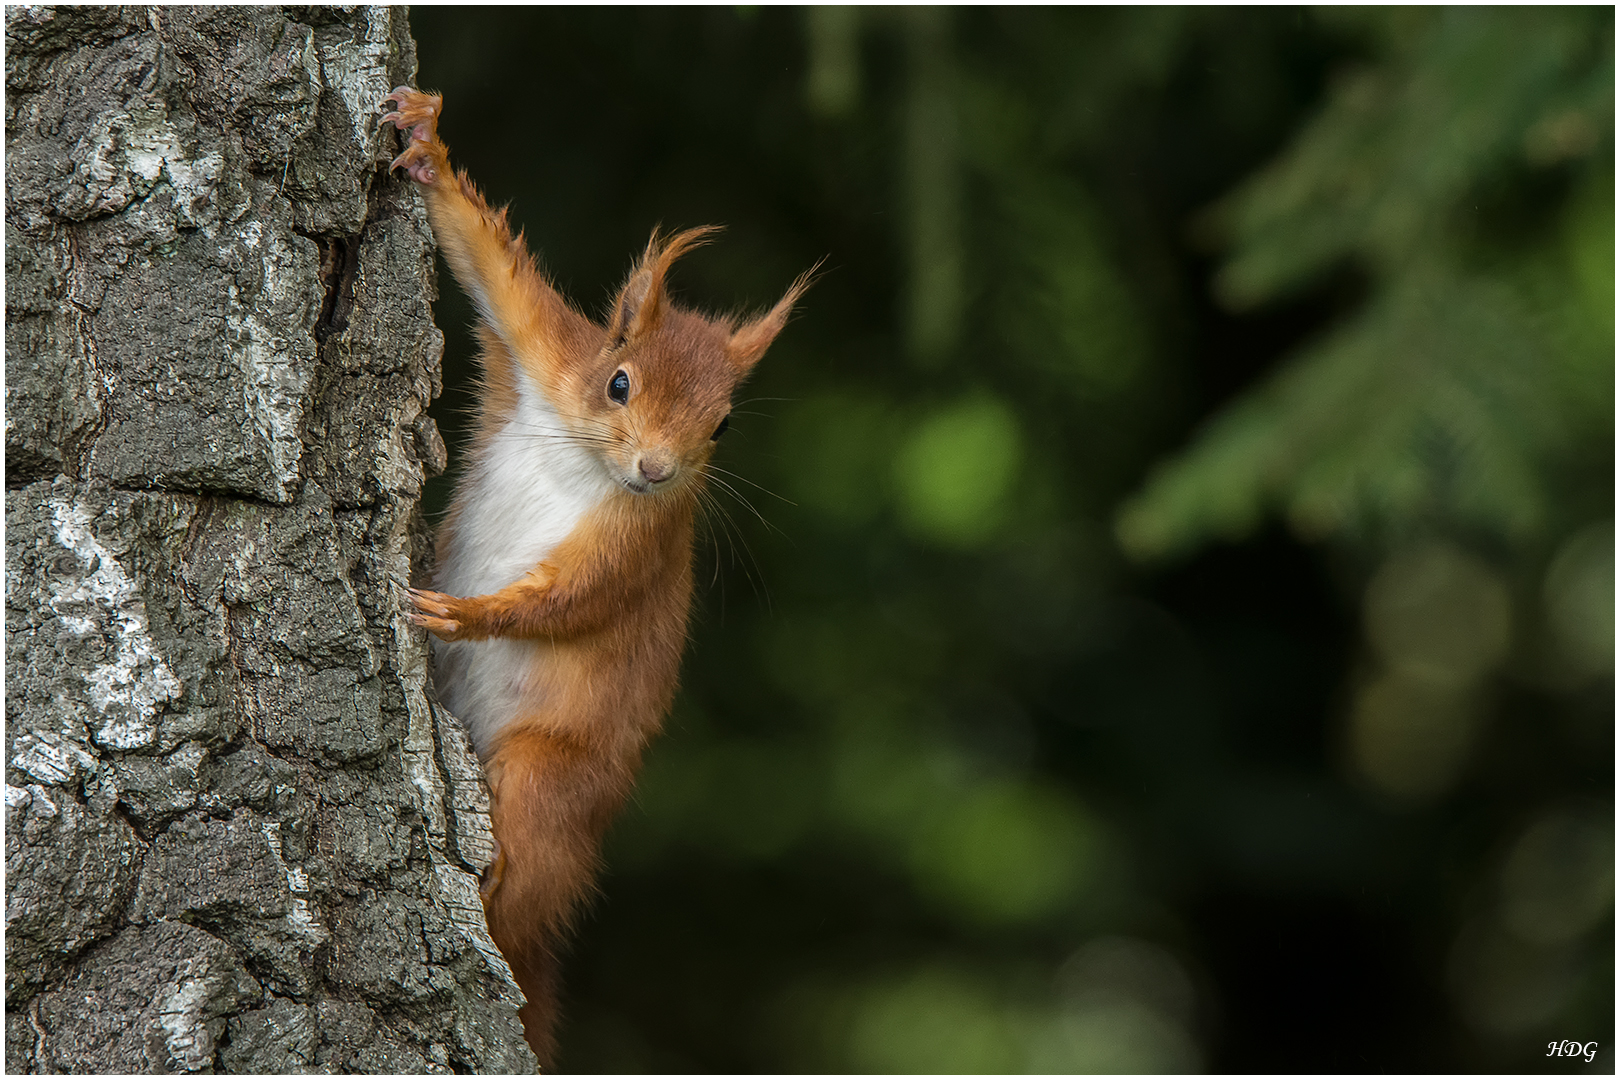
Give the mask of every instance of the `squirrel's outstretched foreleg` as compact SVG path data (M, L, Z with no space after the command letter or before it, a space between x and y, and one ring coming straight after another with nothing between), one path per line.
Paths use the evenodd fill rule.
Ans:
M567 357L596 351L592 343L602 335L587 318L572 309L537 269L521 235L512 234L505 210L493 210L466 175L450 167L447 149L436 131L443 98L402 86L393 90L383 102L396 105L380 122L393 124L405 137L406 145L390 167L403 168L421 186L436 239L455 276L472 297L486 326L494 333L498 347L485 361L497 383L510 381L503 368L514 360L539 365L536 376L563 369Z

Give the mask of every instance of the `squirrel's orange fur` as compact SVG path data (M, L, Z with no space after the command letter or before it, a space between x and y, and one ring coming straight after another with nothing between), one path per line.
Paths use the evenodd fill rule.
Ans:
M407 147L395 161L420 185L439 248L480 312L483 377L478 423L467 469L438 539L436 591L411 590L412 620L434 634L439 693L468 723L487 770L498 854L482 886L489 927L529 1000L522 1014L528 1039L544 1065L553 1053L558 947L575 911L594 886L601 836L629 793L644 745L658 729L673 700L691 599L693 522L705 469L730 407L730 396L782 328L809 279L802 276L769 312L740 326L680 309L669 302L664 281L672 261L712 230L698 229L650 242L615 303L608 326L598 325L571 307L537 270L522 240L462 172L453 172L435 129L442 99L401 86L388 97L397 107L383 119L405 132Z

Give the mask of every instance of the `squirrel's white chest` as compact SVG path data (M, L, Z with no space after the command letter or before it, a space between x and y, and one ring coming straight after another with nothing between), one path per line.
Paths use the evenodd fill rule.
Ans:
M488 594L512 583L544 559L615 486L601 462L573 436L549 404L531 388L525 388L517 413L488 444L488 453L467 472L457 496L458 511L453 540L437 573L438 589L456 597Z
M458 491L455 531L436 573L435 588L455 596L481 596L508 586L542 561L615 486L600 462L570 434L553 409L531 386L526 388L517 413L488 445L488 453L467 472ZM437 687L444 703L466 723L481 754L487 751L493 735L523 711L526 701L536 691L535 642L494 638L486 641L434 642Z

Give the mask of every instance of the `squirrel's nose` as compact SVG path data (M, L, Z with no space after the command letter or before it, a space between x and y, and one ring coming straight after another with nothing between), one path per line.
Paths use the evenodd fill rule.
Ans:
M652 483L657 483L667 479L675 472L674 463L670 460L661 456L643 455L638 462L638 470L646 480Z

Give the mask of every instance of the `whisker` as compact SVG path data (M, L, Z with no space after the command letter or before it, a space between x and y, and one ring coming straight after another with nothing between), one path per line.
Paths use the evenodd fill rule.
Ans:
M707 478L717 485L720 489L725 491L751 512L769 530L777 533L785 538L787 534L766 519L737 489L724 480L714 476L710 476Z
M768 611L772 604L769 590L764 581L763 568L748 542L744 531L724 503L712 492L700 487L699 492L705 510L716 515L715 523L720 526L731 547L731 563L735 567L740 565L756 593L765 599ZM782 533L758 512L736 489L717 477L709 476L707 470L713 466L711 462L703 467L705 478L714 480L717 486L749 509L769 530ZM739 561L739 544L743 555Z
M724 508L717 503L712 494L699 489L699 497L703 520L714 545L714 570L709 587L719 586L721 593L722 622L725 609L725 579L721 572L721 537L729 545L731 553L731 563L734 567L737 561L736 554L737 545L731 529L727 529Z
M797 506L798 504L737 473L718 467L711 462L705 467L711 470L732 477L757 489L789 505Z
M732 545L733 566L737 565L737 546L739 542L746 557L741 565L744 573L748 578L757 595L761 595L766 602L767 612L773 608L768 586L764 582L763 570L746 539L742 530L727 508L710 494L709 499L712 506L730 526L725 532ZM748 568L752 563L753 571Z
M715 556L714 571L710 584L711 589L720 582L720 560L719 537L714 524L710 517L709 508L706 500L713 498L699 487L698 491L700 512L698 518L708 535L708 541L713 547Z
M594 431L583 432L566 429L546 428L533 424L528 424L514 418L507 423L503 430L524 438L561 440L583 447L613 447L625 445L626 439L609 433Z
M723 479L712 475L707 478L718 487L726 492L752 512L765 524L770 525L738 490Z
M511 433L525 439L547 439L567 441L582 446L612 446L621 445L620 441L557 432L521 431Z

